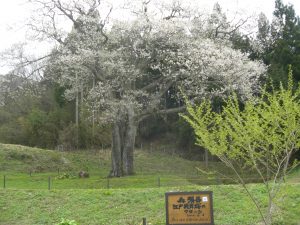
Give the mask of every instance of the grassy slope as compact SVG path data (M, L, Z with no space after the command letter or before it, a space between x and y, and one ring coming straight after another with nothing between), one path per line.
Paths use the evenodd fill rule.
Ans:
M81 169L88 170L88 169L95 170L95 168L101 160L103 169L108 168L108 165L103 165L108 162L107 156L102 153L99 157L96 153L92 153L79 152L75 153L61 152L28 147L17 145L0 144L0 167L1 171L5 171L7 173L29 173L30 171L38 173L41 172L50 172L57 171L58 167L62 171L69 171Z
M48 177L51 176L52 180L52 187L57 189L66 188L107 188L107 181L106 177L110 169L110 156L109 151L77 152L60 152L14 145L8 145L0 144L0 187L4 186L2 176L6 174L6 187L11 188L44 189L48 187ZM169 186L199 184L212 184L216 183L216 177L213 175L207 175L199 172L196 168L200 168L205 171L204 164L197 161L191 161L166 153L154 152L154 154L146 151L137 150L135 153L135 176L122 178L112 179L109 182L110 188L126 188L137 187L146 188L157 187L159 182L163 186ZM91 175L89 179L78 179L77 175L80 170L87 170ZM216 169L220 171L226 171L222 163L212 162L210 164L211 169ZM60 174L67 173L73 176L76 179L66 179L62 180L58 179L58 168ZM28 174L32 171L31 178Z
M0 170L8 172L20 172L22 173L31 171L38 172L48 172L55 171L56 173L58 167L63 171L74 171L82 169L91 171L93 173L102 176L106 176L108 173L110 165L110 155L109 151L103 150L95 151L61 152L15 145L0 144ZM158 174L185 175L188 173L195 174L196 172L195 168L200 163L193 161L185 160L176 156L171 156L167 154L157 152L154 154L144 151L140 151L136 150L134 155L135 159L135 164L137 175L148 174Z
M8 178L7 182L8 188L0 190L0 225L54 224L59 222L61 218L74 219L82 224L94 225L132 225L141 224L142 218L146 217L151 224L165 224L164 192L178 190L186 191L209 190L214 191L214 207L216 224L224 225L245 224L257 224L260 220L259 216L250 200L245 194L243 189L235 185L207 186L200 186L186 176L197 175L196 166L201 167L201 163L185 160L178 157L160 153L151 154L141 151L135 153L137 176L110 180L110 185L115 189L90 189L94 188L106 188L106 182L105 177L109 168L110 159L108 152L101 152L87 153L83 152L73 153L62 153L29 148L26 147L0 144L0 175L6 174ZM280 217L277 218L277 224L287 225L300 224L300 185L294 182L296 184L288 184L283 188L286 192L279 197L277 203ZM62 171L71 171L75 173L81 169L89 170L92 178L86 179L66 179L53 181L53 190L47 191L47 177L57 175L57 167ZM250 185L250 189L261 202L262 206L266 206L265 191L261 185ZM148 188L157 186L157 176L161 177L161 184L166 187L156 188ZM295 182L299 177L299 171L297 171L290 177ZM40 171L44 173L34 173L31 178L27 172L31 170ZM213 167L221 171L222 167L216 162ZM0 187L4 185L1 178ZM126 186L128 189L118 189ZM86 188L81 190L76 188Z

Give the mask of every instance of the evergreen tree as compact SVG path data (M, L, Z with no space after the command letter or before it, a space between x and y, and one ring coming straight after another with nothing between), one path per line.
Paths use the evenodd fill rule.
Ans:
M287 83L286 72L289 64L291 64L294 72L294 78L296 81L300 81L300 63L299 65L300 57L300 19L296 14L293 5L284 5L281 0L275 0L275 9L273 13L274 18L270 25L265 15L261 14L258 21L258 32L257 39L259 44L258 57L264 60L264 61L269 67L269 76L274 82L274 84L277 88L280 82Z

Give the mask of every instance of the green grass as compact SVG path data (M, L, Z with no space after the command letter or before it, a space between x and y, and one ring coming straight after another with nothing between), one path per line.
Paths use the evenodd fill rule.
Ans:
M7 225L12 225L54 224L59 222L61 218L70 219L74 219L80 224L85 225L136 225L141 224L143 217L146 217L148 222L152 224L165 224L165 203L164 196L165 192L174 191L180 191L213 190L215 224L218 225L251 225L259 223L261 220L254 206L241 187L234 185L223 185L221 186L192 186L137 189L125 189L93 190L89 189L81 190L53 190L49 191L45 190L0 190L0 207L1 213L0 220L0 224ZM284 186L285 195L282 194L277 202L279 213L275 224L290 225L295 225L300 223L300 184L290 184ZM266 206L267 202L265 196L265 192L262 185L250 185L250 189L260 201L261 206Z
M228 183L229 181L216 176L215 173L207 174L200 172L195 168L205 169L204 163L197 161L190 161L173 154L136 150L135 155L135 165L136 175L128 177L107 179L107 175L110 168L110 158L109 151L102 150L98 151L61 152L19 146L0 144L0 225L12 225L57 224L62 218L69 219L74 219L81 225L138 225L142 223L142 218L146 217L149 224L165 224L165 206L164 193L171 191L183 191L212 190L214 197L214 212L216 225L230 225L259 224L261 220L253 204L242 188L237 185L212 185L218 183ZM274 225L300 225L300 188L299 179L300 169L293 171L289 178L290 184L285 184L276 201L277 216ZM262 184L249 184L249 188L264 209L267 205L267 196ZM231 177L231 172L227 170L222 163L210 162L209 171L220 171ZM80 170L90 171L90 178L80 179L76 176ZM65 173L72 176L68 179L58 179ZM3 175L6 175L6 189L3 188ZM48 177L51 177L51 190L48 190ZM253 176L250 172L245 177Z
M61 172L65 171L69 171L88 170L97 171L98 174L106 170L106 174L109 167L109 156L108 151L96 151L90 152L86 151L72 152L61 152L57 151L34 148L16 145L0 144L0 167L1 171L5 171L7 173L29 173L30 171L34 173L52 172L56 172L59 168Z
M221 183L232 183L231 179L219 177L214 174L207 174L200 172L197 168L204 170L214 170L221 171L230 177L231 173L221 162L209 162L209 168L205 168L204 163L197 161L192 161L182 158L177 155L159 152L154 152L150 153L146 151L136 150L134 155L135 159L135 175L130 177L118 178L107 180L107 176L110 169L110 154L108 150L69 152L62 152L46 150L15 145L8 145L0 144L0 187L3 187L3 177L6 176L6 188L35 189L48 189L48 177L51 176L51 188L58 189L78 188L83 189L105 188L109 185L110 188L149 188L161 186L196 185L203 185ZM90 172L90 178L86 179L79 179L77 173L82 170ZM71 179L58 179L64 174L70 175ZM246 177L254 177L249 172Z
M288 173L288 179L290 183L300 183L300 166L296 167L294 170L293 169L289 175Z

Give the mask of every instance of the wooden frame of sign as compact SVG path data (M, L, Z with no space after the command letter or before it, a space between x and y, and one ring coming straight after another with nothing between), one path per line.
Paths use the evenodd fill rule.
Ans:
M166 207L166 225L214 225L213 208L213 204L212 191L199 191L197 192L169 192L165 193Z

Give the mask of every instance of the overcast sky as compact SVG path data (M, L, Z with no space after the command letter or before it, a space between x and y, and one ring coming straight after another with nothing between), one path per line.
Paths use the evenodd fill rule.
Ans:
M24 24L26 19L30 16L30 12L29 5L25 3L28 0L1 0L0 3L0 52L8 48L13 44L19 42L25 42L25 28ZM274 0L220 0L216 1L212 0L188 0L193 1L200 5L203 9L207 10L211 10L214 3L219 2L224 12L242 11L249 15L255 13L264 12L271 20L274 7ZM300 0L282 0L286 4L293 4L297 15L300 15ZM8 71L1 66L1 61L0 63L0 74ZM43 43L42 47L36 45L35 50L38 51L38 48L45 48Z

